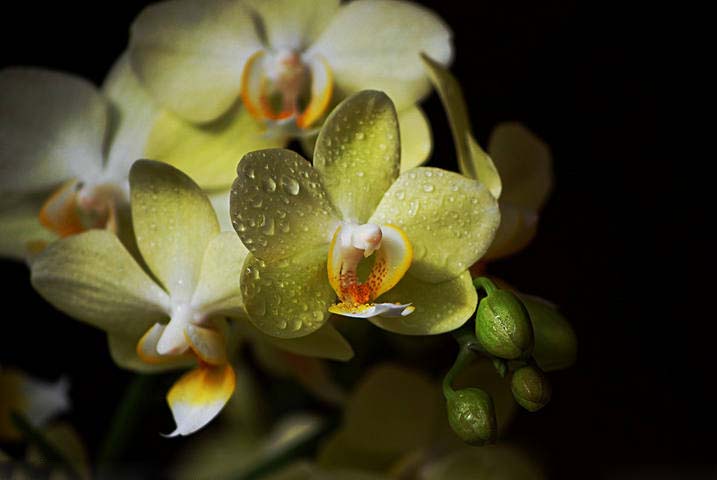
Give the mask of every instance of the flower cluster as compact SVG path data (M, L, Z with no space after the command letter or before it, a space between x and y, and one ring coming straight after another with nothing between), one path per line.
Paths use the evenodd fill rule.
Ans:
M452 428L458 432L479 428L464 421L481 417L480 441L492 441L493 404L488 394L452 407L462 390L453 392L453 379L467 363L468 349L491 357L501 375L513 370L513 396L531 411L548 402L530 393L543 371L567 367L575 357L575 339L569 326L553 308L481 279L488 261L519 251L535 234L538 214L551 188L550 152L545 144L518 123L500 124L493 133L486 153L474 139L460 87L447 69L453 54L450 30L435 14L414 4L396 0L355 0L342 5L336 0L169 0L149 6L134 21L128 46L99 89L74 75L32 68L10 68L0 72L0 254L28 261L33 288L47 301L67 315L106 332L111 356L119 366L142 373L187 369L166 394L177 428L167 436L189 435L205 426L225 407L238 387L238 348L250 343L263 363L268 357L324 401L343 405L348 397L319 359L347 361L353 357L351 322L368 322L393 334L425 337L454 331L462 350L444 385ZM434 85L444 103L454 137L460 173L424 166L433 147L428 121L418 105ZM389 368L380 374L382 385L406 389L406 401L438 418L435 406L419 393L437 387L416 374ZM344 432L367 429L349 400L345 424L323 451L330 458L343 442L360 451L359 437ZM433 425L421 424L408 441L425 448ZM409 453L386 432L387 452ZM297 139L309 160L285 147Z

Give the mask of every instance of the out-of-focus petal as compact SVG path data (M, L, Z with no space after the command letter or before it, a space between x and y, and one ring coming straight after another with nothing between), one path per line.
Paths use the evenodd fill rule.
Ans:
M303 51L324 29L329 22L339 6L339 0L252 0L247 3L252 6L259 15L267 41L268 46L275 50L280 50L284 49L298 51Z
M538 221L538 214L535 210L519 207L501 200L499 203L501 215L501 222L494 239L484 258L486 260L491 260L508 256L518 252L527 246L532 240L536 233Z
M297 338L279 338L264 334L247 322L237 322L237 327L242 335L256 341L264 341L281 350L297 355L333 360L346 361L351 359L354 354L352 347L344 337L328 322L312 334Z
M409 2L384 0L358 0L342 6L313 46L309 49L309 53L320 53L327 59L333 72L338 88L346 95L365 89L374 89L386 92L396 104L399 110L414 104L429 92L430 86L418 54L424 52L443 64L449 63L452 57L451 32L441 19L428 9Z
M110 102L110 133L107 143L108 148L105 166L106 175L110 179L117 181L123 180L125 185L132 163L141 158L146 158L145 149L152 126L160 112L159 108L139 82L129 62L129 56L126 51L117 60L110 71L102 86L102 91Z
M397 115L392 102L383 92L371 91L362 91L343 101L329 116L319 134L313 159L315 168L321 173L327 193L332 202L341 212L344 219L365 224L386 191L397 177L400 169L400 140Z
M521 124L516 122L504 122L495 127L490 136L488 150L503 180L504 189L500 200L516 206L537 211L541 209L550 193L553 184L552 159L550 149L543 141Z
M31 195L16 199L11 202L0 204L0 256L13 258L19 260L26 259L28 252L28 244L37 242L48 243L58 238L40 224L38 217L40 209L46 198L44 195Z
M10 68L0 71L0 167L0 192L34 192L49 188L71 178L81 176L85 178L96 176L100 172L103 162L103 151L108 113L107 104L94 86L87 81L71 75L53 71L31 68Z
M169 163L186 173L204 189L225 189L230 187L235 177L236 167L239 159L248 152L269 148L285 146L287 138L281 135L267 135L265 126L253 118L246 108L237 107L219 119L209 124L198 126L187 122L169 112L163 112L158 118L152 129L145 152L145 157Z
M401 158L401 173L410 169L421 165L427 161L433 148L432 135L429 123L424 113L419 107L414 106L403 110L398 115L398 119L400 130Z
M234 229L231 223L230 208L230 190L221 190L217 192L212 192L208 193L209 199L216 213L220 226L221 232L230 232L235 233Z
M205 194L188 176L170 165L150 160L140 160L133 165L130 174L132 219L138 245L144 259L151 270L175 300L189 301L197 284L205 251L209 243L219 231L219 225L214 210Z
M251 54L262 47L256 32L251 12L243 2L228 0L171 0L151 5L144 9L131 26L130 55L132 64L142 83L159 103L191 122L203 122L214 120L229 109L238 100L244 63Z

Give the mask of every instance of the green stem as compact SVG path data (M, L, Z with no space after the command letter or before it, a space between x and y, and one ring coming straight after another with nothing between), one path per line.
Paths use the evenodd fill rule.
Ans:
M452 332L454 337L459 345L459 352L453 365L443 379L442 387L445 399L451 397L454 393L452 385L456 375L462 371L465 367L474 361L475 357L475 352L473 346L478 342L470 329L464 327Z
M146 397L145 393L152 381L152 377L148 375L136 375L127 388L122 399L114 413L111 424L103 440L102 445L99 451L97 464L100 471L111 470L112 464L118 460L126 447L137 424L143 402Z
M71 478L81 478L77 471L67 458L53 445L49 442L41 432L37 429L19 412L14 411L10 413L13 424L24 436L28 442L36 446L42 455L51 466L64 470Z
M486 294L490 294L494 291L499 289L488 277L481 276L473 279L473 284L476 290L484 290Z

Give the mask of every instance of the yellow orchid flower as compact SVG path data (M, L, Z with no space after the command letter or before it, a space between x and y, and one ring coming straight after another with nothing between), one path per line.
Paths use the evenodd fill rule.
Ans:
M322 327L331 312L365 318L384 329L405 334L436 334L452 330L463 324L475 310L477 299L467 268L481 257L490 244L500 219L496 201L482 184L458 174L434 168L418 167L399 175L400 149L397 116L392 102L383 92L363 91L347 99L332 112L320 132L314 155L315 168L293 151L276 149L250 153L240 161L231 199L231 216L237 233L251 254L245 263L241 282L245 305L251 321L266 334L285 338L302 337Z
M419 53L424 51L445 65L452 59L451 33L441 19L425 8L405 1L377 0L359 0L340 5L339 0L171 0L148 6L135 20L131 28L130 53L132 64L142 83L157 102L172 113L165 113L155 124L148 148L148 157L168 162L187 172L186 164L203 171L194 177L201 185L221 188L230 184L236 159L251 150L285 146L291 138L309 139L317 131L330 107L355 92L369 88L385 91L395 102L400 115L404 168L419 165L427 159L431 149L430 129L424 115L416 105L429 91L430 84L420 62ZM253 136L267 144L249 149L234 141L237 135Z
M126 56L122 56L112 69L100 91L84 79L68 74L33 68L9 68L0 72L0 145L0 238L0 254L20 258L25 257L28 242L47 241L79 233L91 228L108 228L123 236L128 232L118 231L127 213L128 193L127 173L132 162L141 157L150 126L157 112L134 78Z
M244 318L245 314L239 287L241 267L247 252L235 234L228 232L221 233L215 212L205 194L188 176L171 166L148 160L140 160L130 170L130 189L132 222L142 263L137 261L111 232L94 230L54 242L31 262L32 284L45 299L69 315L106 331L113 359L121 366L139 371L158 371L195 365L194 369L182 376L169 391L167 399L177 426L169 436L188 435L201 428L217 415L234 391L236 378L227 357L231 346L225 317ZM317 337L307 337L289 347L329 358L350 358L350 346L328 325ZM321 345L326 337L330 346L328 350Z
M496 199L500 199L501 223L493 243L485 256L485 260L492 260L508 256L525 248L535 235L539 214L552 189L553 179L551 154L548 146L524 126L516 122L505 122L496 126L490 135L487 154L479 145L472 134L467 108L460 85L453 75L438 62L423 54L424 65L445 107L455 142L459 168L462 173L470 178L476 178L487 185Z

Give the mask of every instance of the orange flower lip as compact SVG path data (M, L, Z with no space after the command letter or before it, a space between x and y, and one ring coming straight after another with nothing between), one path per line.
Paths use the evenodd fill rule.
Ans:
M268 55L266 50L259 50L249 57L244 67L242 78L241 98L246 108L255 119L267 122L281 122L293 119L298 128L307 129L325 113L329 105L333 91L333 76L327 63L323 58L317 56L307 61L295 52L281 52Z

